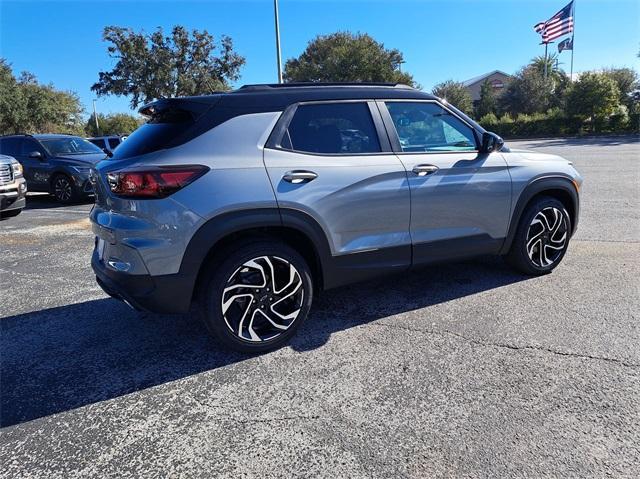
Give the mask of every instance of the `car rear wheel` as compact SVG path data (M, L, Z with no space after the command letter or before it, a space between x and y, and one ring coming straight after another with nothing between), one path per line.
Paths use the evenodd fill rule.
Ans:
M77 201L78 197L77 191L72 179L68 176L64 174L58 174L52 179L51 188L51 192L57 201L65 204L69 204Z
M540 197L528 206L521 219L509 252L506 259L511 265L525 274L534 275L541 275L551 272L562 260L566 252L570 238L571 226L570 218L563 204L555 198L547 197Z
M280 242L267 240L253 243L243 243L221 255L222 261L213 263L204 283L204 321L209 331L223 347L249 353L257 353L272 350L282 346L291 338L307 317L312 302L313 290L310 270L303 257L292 248Z

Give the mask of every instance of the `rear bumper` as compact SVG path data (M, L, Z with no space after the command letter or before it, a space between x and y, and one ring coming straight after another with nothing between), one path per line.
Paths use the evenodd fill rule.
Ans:
M106 266L98 257L98 253L94 250L91 263L96 276L96 280L103 290L109 295L127 303L136 309L155 313L166 314L185 313L189 311L191 306L193 280L179 274L159 276L153 276L146 274L134 275L113 270Z

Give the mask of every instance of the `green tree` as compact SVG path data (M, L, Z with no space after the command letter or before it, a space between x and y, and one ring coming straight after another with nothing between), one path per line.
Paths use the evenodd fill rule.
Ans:
M495 93L494 89L487 79L481 86L480 93L480 98L476 106L475 111L476 118L481 118L489 114L495 114L497 107L497 102Z
M139 117L124 113L117 113L108 115L98 114L98 121L99 129L96 128L95 119L93 113L88 119L85 126L85 131L88 136L117 135L128 135L140 126L144 120Z
M0 58L0 134L19 132L27 114L24 98L12 71L11 67L4 58Z
M183 26L175 26L170 36L165 36L161 27L151 34L137 33L127 28L109 26L104 29L103 40L110 43L107 50L110 57L117 59L117 63L111 71L99 72L99 80L91 88L100 96L105 95L130 96L132 108L159 98L205 94L218 90L226 90L230 88L230 82L238 80L240 68L245 64L245 59L234 51L231 38L222 35L219 46L207 31L193 30L190 34ZM215 54L219 47L219 54Z
M473 103L472 98L468 90L462 82L457 82L453 80L448 80L436 85L432 90L433 95L434 95L445 100L465 113L470 114L473 112Z
M17 80L12 72L10 66L4 59L0 59L0 134L23 133L67 133L76 134L82 132L82 116L83 109L76 93L57 90L51 85L44 85L39 83L34 75L24 71Z
M632 93L640 88L640 83L638 73L634 70L630 68L615 68L611 67L603 70L603 73L614 81L618 88L620 96L620 102L626 106L630 112L636 111L638 105Z
M385 49L383 44L378 42L367 34L353 34L349 32L337 32L332 34L318 36L309 42L306 49L299 57L287 60L284 70L284 79L288 82L393 82L416 86L412 76L399 70L403 61L403 54L395 49Z
M504 93L499 100L500 110L515 115L522 113L527 114L540 113L544 112L553 107L558 98L554 95L554 81L549 77L545 79L539 68L533 65L528 65L516 73L509 83Z
M529 65L537 70L540 74L544 76L545 64L547 68L547 76L554 81L560 81L563 76L566 76L565 72L558 66L558 54L552 53L547 56L546 61L544 56L537 56L532 59Z
M617 109L619 105L620 93L616 82L605 73L587 72L580 75L580 78L572 86L569 92L567 105L569 113L587 119L595 120L605 118L614 113Z

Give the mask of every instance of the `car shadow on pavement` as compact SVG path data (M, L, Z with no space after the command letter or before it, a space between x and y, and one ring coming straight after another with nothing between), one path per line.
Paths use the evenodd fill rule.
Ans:
M0 426L5 427L109 399L248 359L247 355L220 350L206 334L204 327L190 315L163 316L135 312L122 303L113 299L99 299L0 319L1 380L0 399ZM497 258L482 258L474 261L432 267L400 276L384 278L324 293L316 301L310 317L291 342L290 347L299 352L311 350L325 344L333 333L393 315L423 308L521 281L528 278L513 272ZM428 317L429 322L438 322L437 317Z
M82 200L69 204L64 204L57 201L51 195L44 193L27 193L25 210L32 210L51 209L64 208L78 206L92 205L94 201L93 197L86 198Z

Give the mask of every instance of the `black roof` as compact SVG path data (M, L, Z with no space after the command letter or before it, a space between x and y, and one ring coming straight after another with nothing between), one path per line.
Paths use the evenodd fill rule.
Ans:
M323 101L353 99L435 99L436 97L406 85L391 83L286 83L282 84L268 84L246 85L236 90L228 92L215 92L208 95L168 99L172 102L181 101L209 104L216 103L218 107L249 109L257 111L266 111L270 109L283 109L293 103L308 101ZM147 114L151 106L167 101L162 99L142 107L139 112Z

